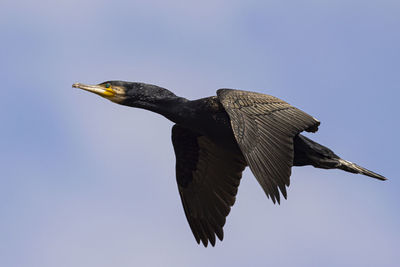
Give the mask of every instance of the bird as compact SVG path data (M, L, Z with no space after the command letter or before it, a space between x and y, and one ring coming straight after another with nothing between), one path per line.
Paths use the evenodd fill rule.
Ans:
M365 175L380 180L387 180L384 176L378 174L340 157L330 149L304 136L301 132L317 132L320 123L316 118L278 98L267 94L233 89L218 89L216 95L195 100L190 100L176 95L167 89L155 85L139 82L119 81L115 80L93 85L74 83L73 87L89 91L118 104L147 110L158 113L175 123L172 128L172 141L176 158L175 172L178 189L185 215L194 237L198 244L202 243L206 248L209 243L214 247L217 237L221 242L224 237L223 227L234 203L244 168L248 166L267 196L275 203L280 203L281 197L287 198L287 188L290 184L291 168L295 166L304 166L308 165L324 169L339 169L352 173Z

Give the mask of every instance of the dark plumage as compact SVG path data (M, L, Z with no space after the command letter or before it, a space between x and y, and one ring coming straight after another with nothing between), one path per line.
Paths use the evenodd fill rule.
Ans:
M196 241L207 246L209 241L214 247L217 238L223 240L223 226L234 202L243 171L248 165L268 197L274 202L280 202L280 195L287 196L286 188L290 183L291 167L309 165L319 168L330 169L335 168L354 173L360 173L381 180L386 178L348 161L342 159L329 149L299 134L303 131L316 132L320 123L317 119L275 97L258 93L229 89L219 89L216 96L209 97L191 101L177 96L166 89L151 84L116 81L110 81L95 85L85 85L77 83L72 86L98 94L114 102L124 105L146 109L161 114L175 123L172 129L172 140L176 157L176 175L179 191L186 216Z

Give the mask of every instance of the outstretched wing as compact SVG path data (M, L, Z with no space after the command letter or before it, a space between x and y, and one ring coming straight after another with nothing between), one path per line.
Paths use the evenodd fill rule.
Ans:
M304 112L273 96L251 92L229 89L218 89L217 94L219 99L229 116L235 137L240 148L250 168L267 195L273 202L280 201L279 189L286 199L286 188L290 183L291 168L293 164L294 153L293 150L293 137L297 134L304 130L314 132L318 130L319 121Z
M179 191L185 214L194 236L198 243L202 242L206 247L209 241L214 247L216 239L215 234L221 241L223 238L223 228L228 214L235 201L235 198L243 171L246 165L245 161L241 155L236 155L226 151L217 146L205 136L202 136L178 125L174 125L172 131L172 140L176 157L176 174Z

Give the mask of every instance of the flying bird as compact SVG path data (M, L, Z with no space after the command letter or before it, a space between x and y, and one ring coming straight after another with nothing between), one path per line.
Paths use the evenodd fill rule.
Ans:
M248 166L268 197L275 203L280 201L280 194L286 199L287 195L286 188L290 183L291 167L309 165L325 169L340 169L348 172L361 174L385 181L385 177L341 158L328 148L311 140L300 133L304 131L309 132L316 132L320 123L317 119L281 100L273 96L254 92L230 89L219 89L216 96L192 100L177 96L165 88L145 83L118 81L107 81L96 85L73 84L73 86L99 95L118 104L149 110L160 114L175 123L172 129L172 141L176 157L176 178L179 192L186 217L197 243L202 242L204 246L215 245L216 237L222 241L223 237L223 227L230 210L234 203L243 170Z

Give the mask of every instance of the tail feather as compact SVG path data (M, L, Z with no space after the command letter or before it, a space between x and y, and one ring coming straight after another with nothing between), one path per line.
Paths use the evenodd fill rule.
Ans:
M311 165L317 168L329 169L333 169L337 168L348 172L366 175L367 176L381 180L387 180L385 177L369 170L349 161L345 160L341 158L328 148L315 142L308 138L300 134L294 138L294 160L293 165L298 166Z
M356 173L361 174L374 178L381 180L388 180L385 177L367 169L360 166L356 164L346 160L339 158L338 161L340 165L337 168L341 169L348 172Z

